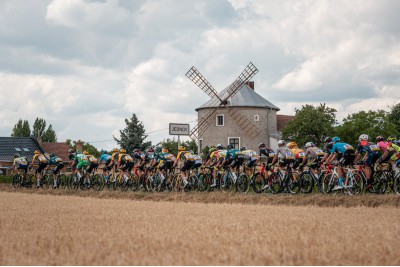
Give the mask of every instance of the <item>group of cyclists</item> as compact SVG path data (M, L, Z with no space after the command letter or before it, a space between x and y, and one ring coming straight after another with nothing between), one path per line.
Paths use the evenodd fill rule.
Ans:
M145 150L136 149L130 154L123 148L119 149L115 148L109 153L103 150L99 159L85 151L69 149L70 170L80 178L86 173L94 172L102 164L102 173L108 174L112 171L121 172L127 181L136 164L135 172L139 177L145 170L153 170L160 173L161 183L170 183L163 171L172 172L179 164L180 174L184 188L190 185L188 178L188 171L197 170L203 166L211 167L213 180L210 186L211 191L217 184L217 172L223 168L229 168L232 175L233 184L235 183L240 168L250 176L252 171L263 159L263 163L267 170L271 170L274 165L280 170L290 166L293 170L300 169L306 166L316 175L319 168L332 164L336 164L339 178L334 190L342 189L345 174L343 168L355 164L363 164L363 171L367 180L366 191L370 188L373 182L372 175L374 164L386 162L391 164L397 175L400 161L400 143L396 137L391 136L386 139L382 136L377 136L373 143L367 134L361 134L356 148L337 137L325 137L325 147L319 148L312 142L307 142L302 150L296 142L281 140L277 142L279 148L275 151L262 142L258 146L259 152L248 149L244 146L237 150L231 143L224 147L221 143L210 147L204 158L187 149L183 146L179 147L177 156L173 155L165 148L159 146L151 147ZM39 151L35 151L30 164L25 157L15 154L14 159L13 170L21 169L25 174L32 165L38 165L35 172L36 178L36 188L41 187L42 171L54 165L53 174L54 188L58 187L56 176L64 167L64 161L59 157L53 154L48 158ZM88 174L85 178L87 185L92 185ZM266 183L263 189L267 189L270 185Z

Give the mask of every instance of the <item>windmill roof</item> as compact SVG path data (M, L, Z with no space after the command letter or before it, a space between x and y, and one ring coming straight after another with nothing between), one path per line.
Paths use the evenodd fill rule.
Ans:
M35 138L31 137L0 137L0 161L12 162L16 153L21 154L19 155L24 156L29 159L33 157L35 149L40 151L44 152L42 148L36 140Z
M245 83L240 90L233 96L227 99L228 101L228 106L247 107L255 107L272 109L279 110L279 108L258 94L251 88ZM220 106L220 101L217 97L213 97L208 101L204 104L196 109L196 111L207 108L214 108ZM228 87L218 94L219 97L224 100L228 93L227 94Z

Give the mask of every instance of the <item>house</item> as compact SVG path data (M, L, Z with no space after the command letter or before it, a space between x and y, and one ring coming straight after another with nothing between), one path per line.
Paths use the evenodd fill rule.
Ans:
M47 142L42 142L41 145L43 149L46 153L47 155L45 156L49 156L50 154L54 154L59 157L65 162L69 162L69 155L68 151L70 148L66 142L53 142L55 143Z

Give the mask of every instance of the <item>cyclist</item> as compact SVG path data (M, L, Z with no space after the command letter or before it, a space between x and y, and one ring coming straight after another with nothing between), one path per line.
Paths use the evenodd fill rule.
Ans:
M383 136L380 136L376 137L377 144L379 147L382 153L382 155L378 160L377 162L380 163L388 162L393 155L395 151L395 149L389 147L389 143L392 142L388 140L386 141L385 141Z
M35 173L37 178L37 184L36 188L39 188L41 185L41 181L43 174L42 176L42 171L47 168L48 164L48 160L43 153L40 153L40 151L36 150L32 159L31 166L37 161L38 163L38 168L37 168Z
M89 162L88 157L84 154L80 152L82 151L77 150L76 153L76 155L74 159L76 167L76 172L77 176L79 179L81 178L83 174L80 172L85 169L86 169L89 164Z
M399 170L397 166L400 162L400 146L395 142L397 141L395 137L391 136L387 138L388 142L388 145L386 153L389 154L389 152L393 153L391 157L390 156L390 160L392 164L392 168L395 172L395 174L396 176L398 172L399 174Z
M246 146L242 146L240 149L240 152L243 156L245 161L248 163L244 164L244 170L249 177L251 176L251 169L255 166L258 161L259 157L256 151L247 149L247 147Z
M106 165L106 167L109 171L110 170L114 167L114 168L117 172L118 157L119 157L118 149L116 148L115 147L112 151L111 161L110 161L108 165Z
M217 184L216 185L217 172L219 167L222 163L223 162L227 152L222 145L223 144L219 144L216 146L216 150L211 153L210 158L210 166L212 167L213 171L213 184L209 187L211 188L215 187Z
M69 149L68 152L69 153L68 157L70 161L69 167L71 167L71 170L74 175L76 171L76 163L75 161L76 153L74 149Z
M169 153L168 149L167 148L163 148L159 154L158 156L160 160L158 165L157 166L157 171L159 172L161 179L161 183L162 185L166 178L164 175L162 171L165 170L167 174L167 175L171 172L172 172L174 160L175 160L174 155Z
M344 174L343 170L343 166L351 165L353 162L355 158L355 153L354 149L351 145L341 141L339 137L336 136L332 138L333 146L331 152L331 154L326 161L326 164L330 164L332 162L337 159L339 163L338 168L338 174L339 176L338 185L333 188L333 190L338 190L343 188Z
M124 179L125 183L127 182L131 171L134 166L134 159L128 154L127 153L125 149L121 148L119 151L117 169L121 169Z
M209 149L207 154L205 158L205 164L203 164L208 166L211 161L210 157L211 157L212 152L216 151L216 147L212 145Z
M317 169L322 161L323 158L325 153L318 147L312 142L307 142L305 145L306 150L305 152L305 156L302 163L304 166L306 163L311 170L314 175L318 175L317 173Z
M104 162L103 170L103 174L106 178L107 177L106 179L108 179L108 172L112 169L109 167L108 167L111 162L112 158L112 156L111 155L106 152L108 151L102 150L101 153L102 153L100 157L99 164L99 165L103 163Z
M332 138L330 137L326 137L324 140L325 144L324 155L321 161L322 162L326 162L326 161L330 155L332 150L333 145Z
M278 148L274 158L273 158L272 162L268 164L268 167L275 165L277 163L278 163L278 167L281 171L282 167L284 167L295 162L295 156L289 148L285 147L286 142L284 141L286 140L278 140L277 145L278 143Z
M53 179L54 183L53 188L54 189L58 187L57 180L57 176L62 168L64 167L64 163L62 159L54 154L51 154L50 157L50 159L48 163L48 166L52 166L52 165L56 166L54 170L53 171Z
M27 173L28 169L28 160L24 157L20 156L18 153L14 155L14 157L12 169L13 172L16 172L16 170L20 170L24 173L22 183L26 182L25 181L25 177Z
M302 149L298 148L298 146L296 142L289 142L287 145L287 146L292 152L295 156L295 160L293 165L293 169L296 169L297 167L301 167L303 166L303 162L306 158L305 152Z
M134 149L133 152L133 158L136 162L137 163L135 168L135 172L137 176L140 177L142 174L144 170L144 166L146 162L146 159L148 159L147 153L141 153L143 152L139 149ZM138 172L136 173L136 168Z
M232 144L228 144L226 148L227 148L227 151L224 159L222 163L221 162L221 167L225 166L229 166L232 174L233 182L236 183L237 177L235 170L239 171L240 166L243 164L244 160L244 156L239 150L234 148Z
M89 163L87 170L87 182L89 186L90 188L91 186L91 178L90 174L96 170L99 165L99 160L88 152L89 151L84 151L83 154L87 156Z
M188 185L188 182L186 177L188 173L186 172L191 168L192 168L195 163L193 156L188 150L187 152L185 146L181 146L178 148L178 152L179 151L174 163L173 166L174 167L176 166L179 160L182 161L184 161L183 165L181 168L181 175L185 189Z
M367 180L367 186L365 190L369 190L372 186L373 182L373 178L371 177L372 173L372 169L371 168L376 162L379 159L380 155L380 149L378 145L368 141L369 137L365 134L361 134L359 137L359 142L356 149L355 157L355 162L359 162L358 161L364 151L366 153L362 159L363 164L364 163L363 171Z

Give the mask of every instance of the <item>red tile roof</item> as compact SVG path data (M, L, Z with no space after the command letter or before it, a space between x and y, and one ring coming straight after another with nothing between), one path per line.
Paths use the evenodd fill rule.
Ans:
M69 155L68 151L70 148L67 143L63 142L54 143L44 142L40 144L41 145L44 151L49 154L54 154L61 158L65 162L69 161L68 155Z
M277 131L280 132L281 132L283 128L287 125L288 122L294 119L294 116L288 115L277 115Z

